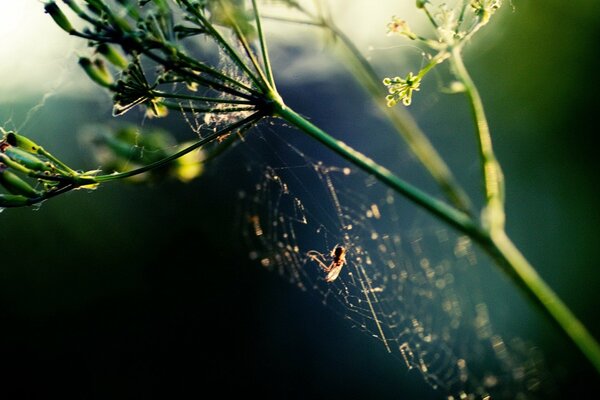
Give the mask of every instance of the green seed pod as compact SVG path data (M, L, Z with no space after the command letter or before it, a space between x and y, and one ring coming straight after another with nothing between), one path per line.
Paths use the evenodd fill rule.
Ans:
M16 207L27 206L31 205L29 198L21 195L7 194L0 194L0 207Z
M76 14L80 17L86 17L86 15L85 13L78 5L74 0L63 0L63 4L64 3Z
M101 54L111 63L117 67L121 69L126 69L128 65L127 59L120 54L115 48L105 43L103 43L97 46L97 51Z
M52 171L52 167L46 162L35 156L24 151L19 148L14 147L10 147L5 149L4 154L9 157L12 161L16 162L31 170L36 171Z
M0 153L0 162L1 162L10 168L28 175L33 172L47 172L53 171L52 165L22 150L15 147L9 147L2 153Z
M103 10L104 6L101 2L102 1L94 0L86 0L86 4L88 9L92 12L97 15L102 15Z
M79 63L91 80L104 87L111 88L114 86L114 81L107 68L102 64L100 60L95 60L93 63L89 58L83 57L79 59Z
M23 136L11 131L6 134L6 140L9 144L25 151L32 154L39 154L40 150L43 148L31 140Z
M10 171L6 169L0 168L0 184L6 188L10 193L17 195L23 195L29 198L37 197L41 194L33 188L33 187L23 180L18 176Z
M428 0L416 0L416 7L420 9L424 8L425 4L428 3Z
M44 7L46 13L50 14L50 15L58 26L68 33L72 33L74 30L70 22L69 21L60 9L54 2L49 2Z

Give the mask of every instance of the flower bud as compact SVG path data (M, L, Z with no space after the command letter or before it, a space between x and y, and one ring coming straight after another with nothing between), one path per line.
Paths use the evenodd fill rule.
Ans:
M60 9L54 2L49 2L44 7L46 13L50 14L50 15L58 26L68 33L72 33L74 30L70 22L69 21Z
M92 12L97 15L102 15L103 9L103 4L98 0L86 0L86 5L88 9Z
M117 67L121 69L126 69L128 65L127 59L120 54L115 48L105 43L101 43L103 44L98 45L97 49L98 53L102 54L108 61Z
M86 73L88 77L101 86L111 88L114 86L114 81L110 73L104 64L99 60L95 60L93 63L89 58L83 57L79 59L79 63Z
M40 194L33 187L23 180L18 176L12 172L4 168L0 167L0 184L6 188L10 193L17 195L23 195L30 198L34 197L38 197Z
M0 161L1 161L13 169L26 173L33 171L43 172L46 171L52 171L51 165L37 157L18 148L10 146L4 150L4 154L0 154Z
M21 195L7 194L0 194L0 207L17 207L26 206L30 205L29 199L26 197Z
M34 154L38 154L41 147L31 140L21 135L11 131L7 133L6 138L7 143L11 145L19 148L28 153Z

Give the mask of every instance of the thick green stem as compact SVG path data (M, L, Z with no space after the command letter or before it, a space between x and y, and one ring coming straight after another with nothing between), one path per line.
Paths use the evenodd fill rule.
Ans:
M356 79L364 87L374 100L382 114L386 116L395 129L399 133L422 164L437 183L448 199L458 208L468 214L471 207L469 198L458 183L447 165L415 120L406 110L400 108L394 109L388 107L385 98L386 94L379 76L351 40L340 30L329 21L321 21L303 8L298 9L311 20L302 21L278 17L268 17L272 20L302 24L318 27L329 30L340 42L343 55Z
M492 247L487 251L503 265L512 279L517 282L519 286L525 290L529 296L558 326L564 332L589 360L598 372L600 372L600 346L586 328L561 300L558 296L545 282L538 274L533 267L516 247L502 229L491 235Z
M276 114L366 172L372 175L389 187L430 212L453 227L466 234L492 256L507 275L551 320L555 322L573 343L577 346L600 373L600 346L581 323L536 272L531 265L518 250L506 235L503 229L484 229L477 224L472 217L436 199L397 177L393 173L369 158L332 137L283 104L276 104L275 109Z
M283 104L275 104L275 114L292 124L366 172L372 175L392 189L408 198L459 230L471 236L479 236L484 235L469 215L437 199L404 181L371 159L350 147L343 142L332 137L291 109Z
M490 233L483 236L472 236L488 253L497 260L499 265L507 274L546 315L565 333L590 361L600 373L600 346L583 325L538 274L532 266L516 247L505 233L504 224L505 219L504 202L504 181L502 172L493 150L490 130L484 110L483 102L475 84L469 74L464 64L461 53L461 47L452 49L451 61L455 72L464 85L470 104L476 128L486 197L486 205L482 213L482 221L485 231Z

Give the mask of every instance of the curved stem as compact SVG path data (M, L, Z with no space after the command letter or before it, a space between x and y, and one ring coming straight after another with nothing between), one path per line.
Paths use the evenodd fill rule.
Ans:
M240 100L223 98L219 98L200 96L191 95L174 93L170 93L156 90L153 90L149 93L156 97L169 98L183 100L189 100L210 103L240 104L247 105L253 105L256 103L246 100Z
M374 100L379 109L388 119L396 130L402 137L425 168L437 183L444 194L456 207L466 213L470 213L471 205L468 197L453 175L446 163L410 114L404 109L393 109L387 106L385 98L386 94L377 73L350 39L340 30L329 22L324 21L316 22L314 16L305 10L300 9L311 21L302 21L288 20L284 18L272 18L284 22L295 22L327 29L340 40L341 46L345 59L349 61L350 69L360 83L364 87Z
M486 236L469 215L437 199L404 181L385 168L366 156L350 147L343 142L335 139L287 106L278 103L274 105L276 114L306 133L358 167L375 177L386 185L432 213L457 229L471 236Z
M364 171L372 175L387 186L433 214L453 227L466 234L494 258L502 269L517 286L551 319L584 354L600 373L600 346L581 323L535 271L535 270L509 239L502 228L491 229L482 227L469 215L433 197L395 176L392 172L381 166L369 158L332 137L283 104L276 104L276 114L317 140Z
M230 58L253 82L256 86L262 90L264 90L261 80L255 76L255 75L243 61L239 55L224 38L218 30L207 20L205 16L201 13L187 0L180 0L187 8L190 13L201 22L201 26L206 29L222 48L229 54Z
M144 51L144 53L149 58L158 63L175 70L179 73L188 77L191 81L199 83L215 89L232 95L250 100L256 99L261 94L255 90L250 91L250 94L243 93L233 88L212 80L206 79L191 72L184 68L179 67L176 63L163 58L149 50Z
M181 150L167 157L148 165L138 168L134 170L120 173L93 177L94 182L99 183L122 179L134 176L163 166L182 156L191 152L214 140L219 137L230 133L238 129L242 129L246 126L254 123L261 119L265 115L263 111L259 111L255 113L208 136Z
M452 49L451 63L457 76L464 86L468 97L476 129L478 145L480 155L483 180L484 192L486 196L486 207L485 211L486 222L491 224L490 228L493 229L499 228L503 229L504 223L504 180L502 171L493 150L491 134L484 109L483 102L475 84L469 74L463 62L460 46Z
M482 214L484 227L489 234L483 237L472 237L493 257L497 260L499 265L508 275L543 312L564 332L589 360L600 373L600 346L584 326L539 275L506 234L504 227L505 214L504 207L504 183L502 171L493 151L491 136L481 97L463 62L460 47L452 49L451 62L458 77L464 84L471 108L477 132L486 200L486 205Z
M267 45L262 27L262 23L256 0L252 0L252 2L255 18L261 51L264 66L266 75L271 87L276 91L275 83L270 62Z
M491 239L493 246L488 252L498 260L500 264L504 266L510 276L529 296L572 341L588 359L599 373L600 371L600 345L578 319L538 274L533 267L516 247L502 229L492 234Z
M222 6L224 11L227 15L231 22L234 31L236 36L245 52L247 57L250 61L255 70L258 74L258 78L261 80L259 86L269 92L273 92L270 81L265 75L250 45L246 36L237 22L235 17L231 15L228 6L222 4L222 0L218 0ZM264 36L263 41L264 43Z

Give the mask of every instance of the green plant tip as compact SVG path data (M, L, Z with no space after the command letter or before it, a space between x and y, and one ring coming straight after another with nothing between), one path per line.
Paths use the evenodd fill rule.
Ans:
M47 12L59 27L68 33L72 33L74 30L71 24L64 14L56 4L55 2L50 2L44 6L46 14Z

